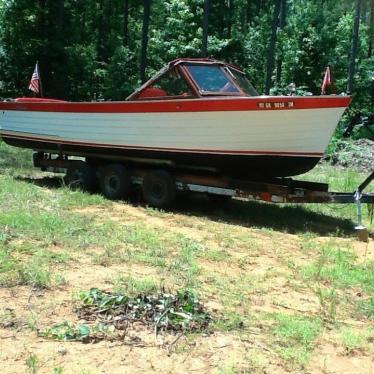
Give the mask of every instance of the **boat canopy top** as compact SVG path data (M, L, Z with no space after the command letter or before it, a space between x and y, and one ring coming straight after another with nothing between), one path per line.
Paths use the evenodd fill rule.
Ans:
M147 100L199 98L209 96L242 96L246 97L259 95L252 85L241 70L235 66L224 62L211 59L178 59L168 63L168 64L126 99L127 100Z

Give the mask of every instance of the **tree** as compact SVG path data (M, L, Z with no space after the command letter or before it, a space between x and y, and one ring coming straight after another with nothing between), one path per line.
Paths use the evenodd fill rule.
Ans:
M268 50L267 64L266 71L265 94L268 95L271 87L271 79L273 71L274 60L275 52L276 38L277 30L279 23L279 17L281 5L282 0L276 0L274 9L272 26L272 30L271 37Z
M141 57L140 64L140 77L142 82L146 82L146 73L147 57L148 35L149 24L150 16L150 12L151 0L143 0L144 13L143 16L142 37Z
M210 1L208 0L204 0L204 8L203 27L202 45L202 49L201 51L202 57L206 57L207 55L208 41L208 35L209 19L209 15Z
M358 46L358 40L359 32L360 18L361 0L355 0L355 13L354 24L352 34L352 41L350 59L348 74L347 92L350 94L353 92L354 78L356 63L357 52Z
M286 24L287 4L287 0L281 0L280 14L279 19L279 27L280 31L283 30ZM282 62L282 56L278 56L276 66L276 81L277 85L279 85L281 80Z
M369 34L369 40L368 55L369 59L372 55L373 57L374 45L374 1L371 1L370 14Z
M123 27L123 45L127 47L129 46L129 0L124 0L123 14L124 18Z
M323 71L328 64L332 65L337 91L342 93L347 87L348 52L351 48L351 38L353 25L352 0L294 0L290 1L282 0L167 0L155 2L134 0L35 0L0 1L0 67L2 74L0 90L0 96L7 97L31 94L26 88L36 61L39 60L46 96L74 100L91 100L97 98L122 100L133 91L146 76L158 70L167 62L179 57L201 57L205 39L204 54L233 63L242 68L260 92L264 92L265 82L270 87L275 74L278 92L284 92L284 88L292 81L300 88L319 95ZM366 23L358 31L353 107L370 108L369 76L374 64L373 47L374 30L373 23L373 1L366 1ZM280 16L275 7L280 2ZM208 12L204 12L204 7L208 4Z

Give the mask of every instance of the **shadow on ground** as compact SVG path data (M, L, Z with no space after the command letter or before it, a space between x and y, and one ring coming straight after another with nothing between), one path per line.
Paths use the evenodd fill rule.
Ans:
M227 201L213 201L203 195L195 195L183 194L178 197L178 202L172 212L180 213L198 217L208 218L214 221L251 227L270 229L295 234L299 234L309 232L319 235L350 236L354 234L353 222L349 219L345 219L331 216L321 213L314 212L299 205L279 205L267 203L242 201L234 199ZM17 179L23 181L35 184L35 185L52 189L56 189L64 186L63 178L54 176L38 178L18 177ZM144 205L141 201L141 193L134 193L130 202L135 205Z
M195 197L186 197L178 205L178 211L192 215L202 217L208 217L212 220L222 222L237 224L247 227L255 227L275 230L295 234L299 234L309 232L319 235L350 236L355 234L353 223L350 219L345 219L331 216L321 213L314 212L299 205L280 205L267 203L248 201L243 201L234 199L222 204L216 203L206 199Z
M52 189L57 189L63 187L64 185L63 177L57 176L35 177L30 177L18 176L14 179L21 181L31 183L36 185L40 187L44 187Z

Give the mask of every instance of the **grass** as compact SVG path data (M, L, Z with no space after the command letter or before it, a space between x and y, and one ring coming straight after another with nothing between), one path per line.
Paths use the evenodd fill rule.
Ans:
M293 365L301 367L305 366L309 359L316 341L322 329L322 321L318 318L314 318L283 314L279 313L274 315L275 326L273 328L272 333L275 339L274 343L278 352L282 358L288 361Z
M155 279L150 277L138 279L131 276L122 276L118 274L115 279L115 293L125 293L131 296L135 296L135 295L143 293L144 294L156 292L159 287Z
M361 332L361 334L354 331L350 328L344 327L341 332L340 337L340 338L347 353L347 354L351 354L354 351L363 347L365 342L365 338Z
M302 278L307 281L318 297L322 312L327 319L334 322L338 312L339 305L343 305L347 303L354 305L356 309L356 313L370 317L374 314L374 309L372 303L374 292L374 261L367 261L364 263L356 264L356 257L352 250L348 247L343 247L335 242L330 240L318 249L318 255L315 261L301 268L300 270Z
M337 288L343 289L349 287L358 287L364 291L374 292L374 261L369 261L364 264L354 264L355 260L354 254L350 251L345 250L338 247L332 247L328 245L322 247L321 252L316 262L303 268L303 273L306 279L318 279L316 280L327 282Z
M29 373L30 374L35 374L37 373L37 369L38 361L39 361L36 355L35 354L31 354L27 357L26 361L26 365L28 369Z
M247 372L272 372L271 362L290 371L307 372L317 343L323 346L329 338L336 338L336 345L348 355L371 352L373 333L365 334L347 327L344 321L356 321L367 329L374 316L374 261L369 257L363 261L352 248L352 221L355 217L355 206L313 205L302 206L233 201L224 207L213 206L203 198L186 198L175 211L169 212L107 201L101 196L67 189L58 177L45 176L31 167L30 151L19 151L0 143L0 287L17 290L17 285L24 285L27 290L44 288L42 299L53 298L55 291L69 293L82 287L72 282L72 273L79 271L90 287L103 286L131 295L153 292L163 287L166 291L180 289L192 291L214 314L213 334L195 343L196 337L190 336L176 343L173 351L176 356L193 352L194 357L209 357L213 353L204 350L204 342L211 347L220 346L219 339L224 339L223 348L213 349L224 356L233 349L235 360L214 361L218 372L238 373ZM339 171L322 164L304 178L323 182L329 180L335 190L352 190L363 176L352 171ZM15 310L16 319L29 318L22 326L35 333L44 320L35 310L23 317ZM0 325L14 319L8 310L0 311ZM29 370L40 365L30 357L27 365ZM54 367L66 371L60 362L54 362ZM261 363L255 363L256 356L261 358Z
M319 164L316 168L305 174L299 177L299 179L329 184L329 191L348 192L354 192L359 185L364 181L368 174L360 173L352 169L337 169L326 164ZM349 218L355 222L356 222L356 208L354 204L308 204L308 210L333 217L339 218L344 217ZM369 212L367 206L363 206L363 217L365 224L369 229L374 230L374 223L369 220ZM364 192L374 192L374 186L372 182Z

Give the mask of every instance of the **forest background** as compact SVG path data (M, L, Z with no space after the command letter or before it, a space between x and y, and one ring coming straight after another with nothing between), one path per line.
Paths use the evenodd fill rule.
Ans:
M236 64L241 67L260 93L285 93L288 85L292 82L296 84L299 93L309 92L318 95L326 66L331 65L337 94L347 91L349 73L353 80L352 92L354 99L351 110L360 110L367 114L374 111L374 0L147 0L2 0L0 4L0 97L5 98L31 94L27 87L36 61L39 61L45 96L70 100L124 100L145 78L150 76L167 62L179 57L198 57L205 55Z

